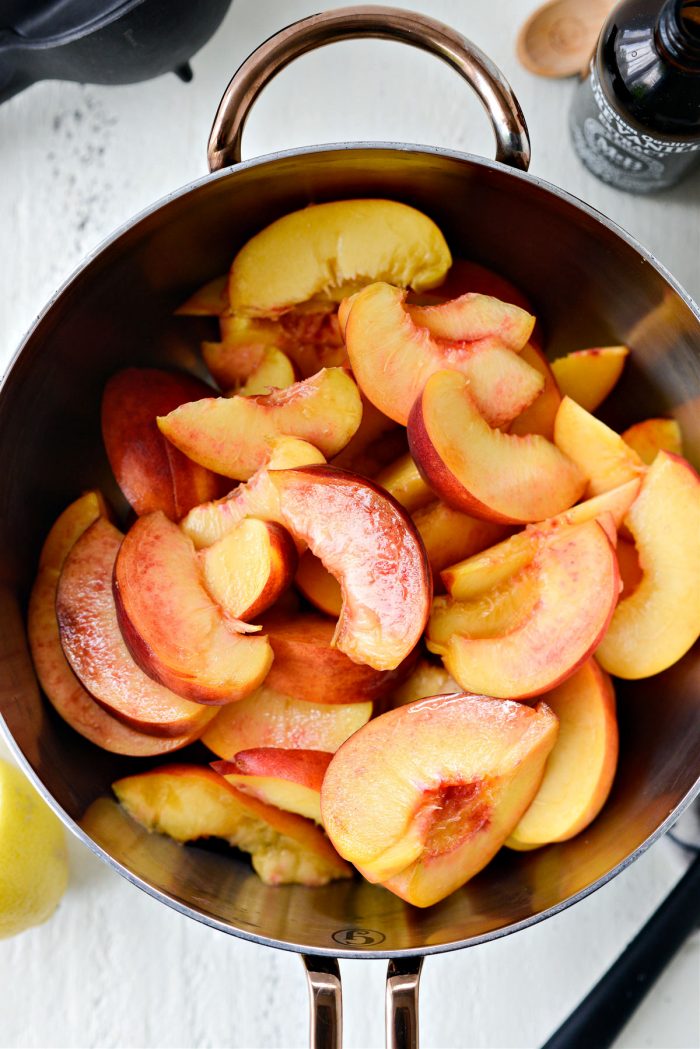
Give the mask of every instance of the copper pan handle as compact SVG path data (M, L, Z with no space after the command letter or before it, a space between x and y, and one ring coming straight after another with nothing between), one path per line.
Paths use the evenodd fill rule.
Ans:
M415 12L383 6L355 6L328 11L302 19L276 33L257 48L242 64L232 78L221 100L212 128L208 144L208 161L210 170L215 171L240 162L242 133L251 108L264 86L294 59L314 49L337 41L366 37L400 41L434 54L455 69L476 92L489 116L496 137L496 160L526 171L530 158L530 145L524 116L510 87L500 71L482 51L466 38L441 22Z

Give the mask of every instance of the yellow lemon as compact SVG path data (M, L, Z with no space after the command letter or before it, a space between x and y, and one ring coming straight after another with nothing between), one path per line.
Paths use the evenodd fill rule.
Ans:
M66 888L68 875L67 856L64 832L60 822L17 768L0 759L0 939L11 936L48 919L55 909Z

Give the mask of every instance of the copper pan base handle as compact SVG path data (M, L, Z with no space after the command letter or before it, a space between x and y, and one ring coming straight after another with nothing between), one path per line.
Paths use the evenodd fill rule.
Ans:
M296 58L321 46L346 39L373 38L400 41L434 54L455 69L470 85L479 97L489 116L496 137L496 160L527 171L530 158L530 147L526 123L518 102L502 73L476 45L443 23L412 11L380 6L353 6L329 11L302 19L271 36L246 59L232 78L221 100L210 135L208 146L209 170L214 171L240 162L242 133L251 108L261 91L270 80Z
M310 993L310 1049L342 1049L342 992L339 966L337 959L307 955L302 955ZM423 958L419 957L409 957L390 961L388 965L386 991L386 1049L418 1049L419 1043L418 1022L418 991Z

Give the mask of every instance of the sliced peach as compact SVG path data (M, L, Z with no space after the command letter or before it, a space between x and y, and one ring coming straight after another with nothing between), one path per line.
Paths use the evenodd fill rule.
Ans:
M378 410L369 400L362 396L363 413L360 424L356 432L346 446L332 460L332 465L371 477L406 450L406 441L405 430Z
M265 350L279 348L283 340L283 333L275 322L257 321L229 316L221 317L221 325L228 333L228 337L219 342L207 341L201 343L202 356L208 369L218 384L224 389L228 389L244 381L262 362Z
M366 664L354 662L340 650L332 645L335 627L333 620L313 613L290 613L274 610L262 619L263 628L270 642L275 658L266 680L266 686L280 693L297 699L320 704L345 704L379 699L391 692L410 670L411 661L391 670L378 670Z
M199 703L225 704L240 699L254 691L262 682L272 662L272 652L266 638L244 636L245 625L226 615L208 594L202 580L193 544L182 531L162 514L152 514L138 519L124 538L114 568L114 590L121 629L131 653L142 668L157 681L183 696Z
M239 387L229 391L229 395L252 396L264 396L276 389L286 389L295 383L296 379L294 368L289 358L280 350L273 346L263 348L259 362L246 378L244 383Z
M456 693L460 691L459 686L442 666L431 663L426 659L421 659L407 679L392 692L389 705L393 708L406 705L435 695Z
M425 699L387 712L358 731L334 755L322 784L321 805L324 826L338 852L357 866L368 880L380 883L416 906L429 906L461 886L487 864L517 824L539 787L546 759L557 737L557 719L543 703L534 708L484 697L458 694Z
M406 453L386 468L374 478L376 484L383 488L405 508L411 515L416 510L427 505L435 500L435 495L424 480L410 453Z
M416 209L395 201L369 199L340 201L314 205L284 216L268 226L246 243L234 259L229 278L229 297L232 311L246 316L275 318L300 303L313 302L321 306L337 302L372 280L388 280L403 287L429 288L440 282L450 265L451 257L445 240L434 222Z
M203 344L202 348L206 363L219 383L225 387L237 381L241 366L256 353L260 355L266 347L277 347L290 359L302 378L308 378L323 368L347 365L347 355L335 312L311 313L294 310L276 320L255 319L227 314L220 317L221 342Z
M520 358L541 373L544 379L544 386L539 396L510 424L509 433L518 435L539 434L549 440L553 439L555 417L562 397L551 367L543 352L533 344L528 343L520 353Z
M517 309L487 297L469 296L428 310L444 311L447 330L462 331L461 337L446 341L414 320L414 308L405 306L406 292L386 284L377 282L353 297L345 328L346 345L354 376L364 395L387 416L405 425L413 405L430 376L443 369L452 369L469 380L470 391L479 410L492 426L499 426L509 422L532 402L544 386L542 376L500 342L498 315L502 316L502 325L507 328L508 311ZM437 317L430 321L434 328L439 328Z
M675 419L661 418L652 418L645 420L630 427L621 434L622 438L637 454L646 465L651 465L659 451L663 450L682 456L683 452L681 428Z
M412 513L414 523L424 544L431 569L436 575L448 566L464 558L470 557L497 542L507 533L507 528L503 525L479 519L454 509L438 499Z
M333 753L312 750L269 748L258 748L238 752L232 761L221 761L212 763L212 768L226 779L230 785L242 792L285 811L295 813L321 823L320 792L325 773Z
M341 585L343 604L332 643L352 660L382 671L396 669L412 651L420 638L429 612L432 584L423 546L407 513L376 486L356 475L327 466L313 466L289 470L269 472L269 480L279 495L282 522L294 536L304 541Z
M181 523L183 530L192 540L197 550L208 546L225 536L248 515L268 519L277 520L279 516L278 498L276 492L269 483L267 469L261 469L246 483L238 486L224 498L194 507ZM292 437L279 437L272 442L266 467L271 470L283 469L309 465L324 464L326 460L322 453L308 442Z
M450 594L458 600L467 600L503 583L517 571L531 562L535 548L534 543L538 542L541 535L567 524L574 525L597 519L604 523L606 515L610 513L615 529L619 527L638 494L641 486L639 478L572 507L563 514L553 519L529 527L513 536L442 571L441 578ZM609 537L614 540L614 530Z
M228 308L228 275L223 275L208 282L191 295L182 305L175 310L175 315L196 316L218 316Z
M644 475L645 469L643 462L634 450L613 430L597 419L569 397L564 397L559 407L555 422L554 441L558 448L578 465L587 480L586 495L595 496Z
M275 691L266 684L250 696L221 709L205 731L201 741L219 757L230 759L241 750L264 747L293 748L333 752L351 735L369 720L373 706L371 701L332 705L299 700Z
M120 632L112 589L114 566L122 540L122 534L101 516L79 538L65 559L56 594L56 611L63 650L73 671L89 694L111 714L142 733L171 737L200 732L213 715L200 705L187 701L151 679L133 661Z
M116 796L130 816L149 830L167 834L179 842L186 842L211 837L222 838L234 846L251 854L254 869L265 883L272 885L296 883L312 886L322 885L334 879L352 876L350 868L339 858L322 832L309 820L281 811L237 790L214 770L192 765L169 765L118 780L112 785Z
M648 470L638 497L624 520L635 541L643 577L632 593L621 600L596 654L601 665L611 673L623 678L636 679L659 673L680 659L696 641L700 632L700 480L688 461L661 450Z
M441 284L423 295L411 298L421 298L421 304L430 305L456 298L468 292L477 293L494 297L504 302L518 306L529 313L535 312L530 301L522 291L502 275L487 267L469 260L455 258L445 278Z
M487 339L495 340L517 353L525 346L534 326L534 317L525 310L492 296L469 291L456 298L439 304L423 306L409 305L406 310L416 326L428 330L436 339L454 343L475 342Z
M610 792L617 764L618 736L614 690L609 676L590 658L573 676L542 698L559 720L559 731L555 745L548 757L542 782L531 804L505 844L515 849L528 849L554 842L567 840L585 829L600 812Z
M216 475L185 456L166 440L159 431L156 419L183 404L212 396L212 389L190 375L149 368L127 368L113 375L104 389L102 404L102 433L108 457L117 482L130 504L139 515L161 509L170 519L177 520L197 504L214 498L221 493L221 480Z
M38 573L30 596L28 614L28 637L35 669L45 694L58 714L77 732L105 750L126 755L146 756L175 750L194 740L202 729L180 737L160 738L137 731L107 713L84 688L68 664L61 645L56 610L56 593L60 574L66 558L78 539L95 520L108 513L100 492L91 491L80 497L60 515L48 535L41 552Z
M311 378L265 396L251 397L207 398L184 405L157 420L160 430L173 444L193 460L225 476L246 481L269 457L270 442L281 436L297 437L314 444L326 457L334 455L346 445L360 424L362 409L358 388L348 374L341 368L324 369Z
M562 394L571 398L588 412L594 412L615 386L621 375L629 350L627 346L610 346L583 350L571 353L552 362L552 369Z
M480 414L472 397L468 380L457 372L441 371L431 376L411 410L408 427L409 446L413 457L427 482L440 498L454 508L477 517L506 524L533 522L558 514L573 505L582 496L585 481L577 465L546 439L538 435L514 436L492 429Z
M568 677L589 657L604 635L613 614L620 590L619 572L615 552L605 528L596 520L573 526L566 525L543 534L536 540L534 558L510 578L466 602L448 598L436 598L428 630L428 648L443 657L446 668L465 690L506 698L525 698L543 693Z
M232 532L199 554L204 583L209 593L225 612L235 619L252 620L271 606L292 582L297 563L296 547L288 532L276 524L249 518L237 525Z
M644 576L636 546L633 542L620 537L617 543L616 552L622 585L621 598L628 597L638 586Z
M307 550L299 560L299 564L295 578L295 584L302 594L320 611L333 618L337 619L342 611L342 593L340 585L335 577L324 567L322 563L311 551Z

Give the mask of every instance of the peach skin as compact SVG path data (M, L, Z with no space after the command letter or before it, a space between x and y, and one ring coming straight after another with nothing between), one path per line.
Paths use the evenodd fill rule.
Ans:
M476 517L504 524L518 524L539 521L562 512L576 503L584 491L585 479L578 466L551 443L539 435L513 436L491 428L480 414L470 392L469 380L455 371L440 371L431 376L411 410L408 425L408 434L411 453L425 480L441 499L453 508Z
M203 583L194 547L185 534L162 514L156 513L138 519L123 539L114 567L114 591L120 627L130 651L141 667L155 680L195 703L225 704L240 699L254 691L263 681L272 663L272 652L266 638L247 636L251 628L227 615L208 594Z
M366 199L317 204L281 217L248 241L235 257L229 276L229 300L234 313L254 317L277 317L301 303L316 303L318 309L327 308L371 281L388 280L395 284L420 290L432 287L440 282L452 263L446 241L435 223L420 211L395 201Z
M322 784L332 753L312 750L269 748L259 748L238 752L231 761L212 762L211 767L226 779L229 784L238 790L285 811L295 813L321 824L320 793Z
M372 714L373 705L371 701L329 704L299 700L275 691L266 683L252 695L234 704L221 708L202 736L202 742L220 758L230 759L241 750L260 748L293 748L334 752L342 742L368 721Z
M284 390L277 390L266 396L207 398L183 405L158 419L158 427L173 445L194 461L227 477L245 481L268 460L270 443L280 436L298 437L313 444L327 457L334 455L346 445L359 426L362 414L360 395L352 379L342 368L330 368Z
M132 818L149 830L164 833L182 843L215 836L250 854L255 871L267 885L295 883L311 886L323 885L334 879L351 877L351 870L337 855L325 836L312 822L296 815L283 812L235 789L213 770L194 765L181 764L164 766L118 780L112 787L122 806Z
M557 719L543 703L534 709L518 704L462 694L431 697L385 713L361 729L336 752L328 768L321 791L322 818L328 834L339 853L357 866L368 880L381 883L408 902L423 907L437 902L464 884L490 861L521 818L540 785L545 761L557 737Z
M625 524L634 538L643 578L629 595L622 597L595 657L608 672L622 678L635 679L659 673L680 659L700 636L700 479L686 459L661 450L649 468L638 496L625 518Z
M509 847L522 850L569 839L584 830L599 813L608 797L616 770L618 750L618 733L614 690L610 678L596 663L594 659L589 659L573 676L542 698L560 721L557 742L548 757L542 782L534 799L506 842Z
M115 562L122 540L122 534L103 517L99 517L80 537L67 555L61 572L56 595L56 611L63 650L74 673L90 695L113 716L141 733L173 738L201 732L214 713L181 697L150 678L136 665L127 648L119 628L112 590L112 580Z
M403 425L407 423L411 408L431 375L448 368L464 375L479 411L494 428L509 422L535 400L543 387L543 377L527 364L502 341L524 316L527 333L519 346L526 341L535 319L516 308L487 297L469 295L438 307L427 307L421 317L430 316L431 329L413 320L418 309L405 306L406 293L387 284L378 283L369 286L353 297L349 306L345 331L346 347L355 379L366 397L386 415ZM443 329L457 333L449 339L433 333Z
M565 526L535 540L535 556L507 581L465 602L445 597L435 599L428 629L428 650L442 656L446 668L465 690L503 698L526 698L541 694L569 677L592 653L602 639L613 615L620 589L619 572L614 548L602 523L596 520L573 526ZM606 527L614 527L611 517Z

